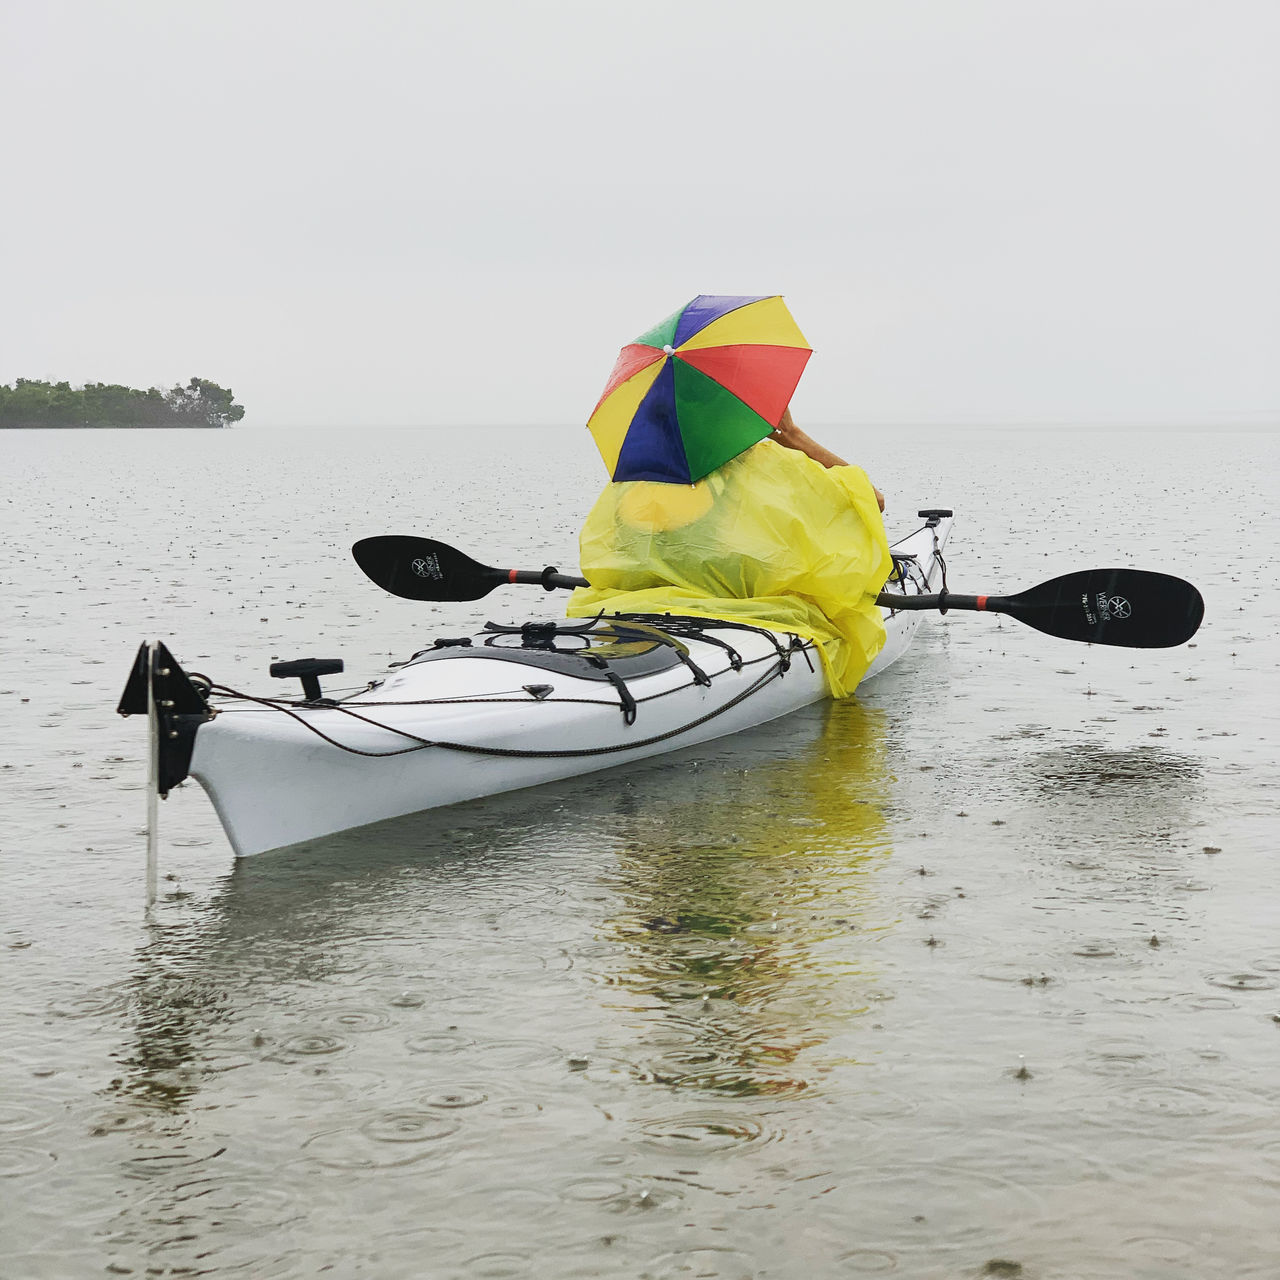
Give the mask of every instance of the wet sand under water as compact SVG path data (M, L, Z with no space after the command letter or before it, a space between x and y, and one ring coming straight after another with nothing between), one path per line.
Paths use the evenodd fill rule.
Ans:
M137 641L162 637L181 660L240 688L266 689L271 658L343 655L352 686L458 625L547 611L541 591L434 609L381 596L348 561L351 540L381 531L434 534L491 563L574 566L573 534L598 480L580 432L491 430L435 450L433 432L316 432L301 470L293 433L17 433L3 489L11 623L0 643L0 784L4 795L0 1132L0 1275L27 1278L102 1275L552 1277L1016 1276L1063 1280L1274 1276L1280 1194L1280 893L1275 832L1280 811L1280 611L1273 590L1280 443L1268 434L937 432L908 464L890 442L843 441L889 493L889 531L909 531L917 505L954 505L958 518L949 560L953 590L1014 590L1075 568L1117 563L1164 570L1197 582L1209 611L1193 647L1145 653L1074 646L995 618L955 616L926 625L908 659L853 699L639 768L407 819L236 865L202 792L188 785L161 807L163 897L151 926L142 919L143 726L113 712ZM494 488L494 457L520 479Z

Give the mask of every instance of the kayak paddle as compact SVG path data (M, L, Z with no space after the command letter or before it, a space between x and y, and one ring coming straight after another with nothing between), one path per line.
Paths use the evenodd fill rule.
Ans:
M1188 582L1162 573L1129 569L1094 569L1067 574L1011 596L951 594L907 595L888 591L880 593L876 603L894 610L964 610L1004 614L1047 634L1074 641L1138 648L1173 647L1193 637L1203 619L1204 603L1199 591ZM585 579L559 573L553 566L540 571L504 570L482 565L454 548L435 540L405 535L389 535L362 539L351 548L359 567L376 584L398 597L423 601L466 601L479 599L504 583L538 584L549 590L590 585Z
M944 590L940 594L904 596L883 591L876 599L880 605L894 609L969 610L1005 614L1044 633L1070 640L1135 648L1173 647L1193 637L1203 619L1204 603L1199 591L1190 583L1163 573L1130 569L1091 569L1060 576L1012 596L958 595Z
M430 539L401 535L387 535L363 539L352 546L352 553L358 565L371 580L390 593L403 598L424 601L468 601L482 598L498 586L507 583L540 584L547 590L589 585L585 579L563 575L551 566L541 571L499 570L481 564L452 547Z

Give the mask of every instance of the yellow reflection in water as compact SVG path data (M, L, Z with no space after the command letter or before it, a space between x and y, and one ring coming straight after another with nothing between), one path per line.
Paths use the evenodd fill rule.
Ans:
M761 734L757 746L703 759L674 783L657 773L636 782L610 885L625 906L604 925L604 937L617 944L601 978L626 994L612 1003L626 1024L612 1047L644 1079L731 1094L789 1093L811 1085L798 1059L870 1006L874 997L867 948L888 923L876 900L871 876L888 854L886 736L883 712L846 700L782 722Z

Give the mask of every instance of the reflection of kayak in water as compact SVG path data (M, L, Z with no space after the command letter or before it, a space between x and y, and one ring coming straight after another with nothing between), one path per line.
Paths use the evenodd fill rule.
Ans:
M153 736L158 789L164 793L190 775L206 789L237 855L245 856L416 812L626 764L759 726L829 696L822 663L814 641L757 627L698 618L622 615L584 621L538 622L437 641L367 689L339 700L323 698L318 677L341 667L336 663L299 664L305 701L235 697L201 677L188 678L163 646L143 646L120 708L128 714L154 703ZM951 519L931 514L923 527L895 546L895 591L913 595L937 590ZM905 653L920 622L918 612L884 610L887 641L864 678L876 676Z
M659 989L673 988L673 1002L636 1018L607 1016L585 1045L553 1018L536 1033L561 1053L585 1048L593 1059L624 1055L631 1075L669 1077L690 1034L713 1052L683 1083L708 1084L712 1068L774 1080L787 1058L798 1010L828 1007L838 971L841 1015L864 1004L866 983L848 980L854 970L875 981L870 942L895 920L868 881L890 846L885 816L890 748L883 711L852 699L816 703L781 721L633 767L623 776L603 773L546 787L536 808L519 792L347 831L269 857L239 859L202 903L189 903L139 951L129 1002L138 1015L120 1055L123 1078L117 1092L169 1110L242 1066L275 1077L281 1062L315 1066L333 1036L363 1047L371 1038L349 1034L356 1011L387 1032L368 1070L394 1076L397 1050L414 1034L477 1043L448 1057L410 1058L418 1070L444 1070L440 1088L465 1080L500 1100L514 1085L489 1043L506 1041L527 1010L522 1001L568 990L576 1012L583 979L609 1004L627 990L647 1006ZM818 965L819 951L833 938L841 945ZM263 1000L262 975L272 975L273 996ZM577 977L545 971L570 963Z

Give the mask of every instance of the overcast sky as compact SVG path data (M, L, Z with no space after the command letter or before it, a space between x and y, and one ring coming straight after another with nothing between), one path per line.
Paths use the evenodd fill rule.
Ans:
M249 411L244 426L585 422L620 346L698 293L783 294L816 351L793 402L802 422L1280 423L1280 6L1277 0L681 0L359 0L206 0L5 0L0 6L0 98L4 194L0 202L0 383L22 377L169 385L197 374L231 386Z

